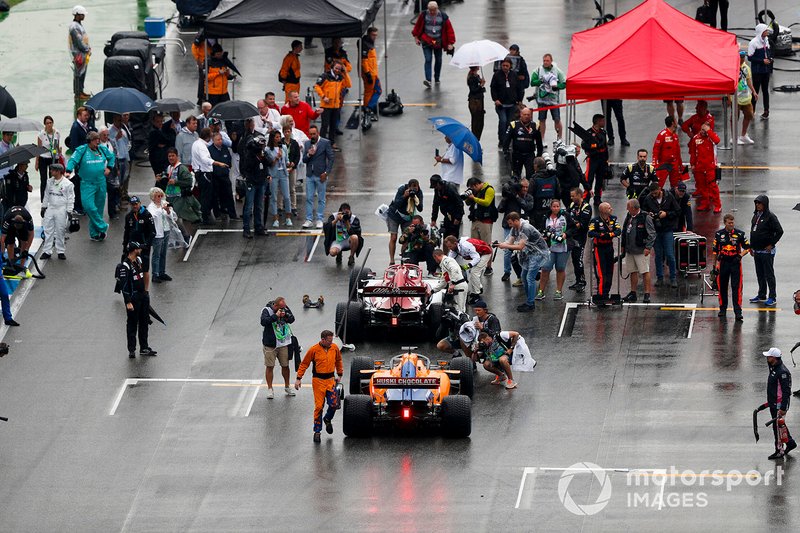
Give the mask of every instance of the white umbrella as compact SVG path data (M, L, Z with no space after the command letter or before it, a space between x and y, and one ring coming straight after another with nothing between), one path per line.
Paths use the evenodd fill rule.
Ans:
M9 118L7 119L0 120L0 131L14 132L37 131L37 132L44 127L39 121L23 118Z
M480 40L467 43L458 48L451 59L449 64L458 68L463 69L471 67L481 67L485 65L505 58L508 54L508 49L496 42L489 40Z

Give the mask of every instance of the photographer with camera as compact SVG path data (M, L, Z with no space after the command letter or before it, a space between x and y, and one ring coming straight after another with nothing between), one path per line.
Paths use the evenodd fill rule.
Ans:
M229 67L230 62L227 57L227 54L219 43L215 43L211 49L211 56L208 61L207 82L208 101L213 105L230 100L228 89L228 82L236 77Z
M626 197L629 199L639 199L642 195L647 193L650 184L658 181L655 171L655 167L647 163L648 151L641 147L637 152L637 162L629 165L625 168L620 178L620 183L626 190Z
M433 260L438 266L442 273L443 278L447 284L447 293L453 296L454 306L457 313L465 313L466 309L467 287L467 279L462 269L456 260L446 254L442 249L437 248L432 251Z
M568 223L559 198L553 198L550 203L550 213L545 220L543 236L550 246L550 254L549 259L541 268L541 273L536 300L545 300L545 291L549 281L550 273L555 266L556 272L556 288L554 300L563 300L562 290L566 275L565 271L569 256L569 252L567 248L567 237L566 232Z
M498 208L498 212L504 214L501 223L504 234L503 239L507 239L511 231L511 228L505 216L512 212L519 213L522 218L527 219L533 214L535 203L534 198L528 193L529 189L529 183L527 179L517 181L513 175L512 178L504 184L501 190L502 199ZM512 250L504 250L503 255L503 275L501 279L504 282L509 281L512 269L512 267L517 275L517 281L513 286L521 286L522 283L519 277L521 270L518 262L512 261L513 255Z
M423 194L418 180L412 178L405 184L400 186L397 191L393 200L388 207L386 220L389 233L389 245L390 265L394 263L397 239L400 228L405 229L410 222L413 215L423 210Z
M545 157L538 157L534 159L534 176L531 186L531 193L534 199L535 203L534 211L530 217L530 221L540 232L545 230L545 219L550 215L550 207L552 200L561 198L560 184L555 170L552 163L549 158L549 154L545 153Z
M360 251L363 241L361 234L361 222L352 212L349 203L342 203L337 213L331 214L323 228L323 232L325 236L324 246L330 256L334 256L337 265L342 264L342 255L343 251L349 251L348 267L354 265L356 256Z
M243 238L252 239L253 235L250 230L251 217L254 217L254 226L256 235L265 235L264 226L264 215L265 197L268 191L269 179L269 164L266 157L267 138L260 135L255 135L248 140L245 149L245 153L240 168L245 180L246 191L243 212Z
M656 233L656 240L654 246L655 251L656 271L657 280L654 286L661 287L664 283L663 261L666 259L670 274L670 284L672 288L677 288L677 274L674 247L674 240L673 236L680 209L675 197L668 191L662 190L658 183L651 183L649 187L649 193L639 199L641 209L652 217Z
M517 384L513 379L511 363L515 346L520 337L519 333L511 331L501 332L494 336L483 330L477 338L476 356L486 370L496 376L491 385L503 385L508 390L516 388Z
M570 192L571 201L567 219L568 224L567 228L568 246L571 250L571 256L576 282L568 288L582 294L586 285L585 272L583 258L587 237L588 227L592 217L592 212L589 203L584 200L583 190L574 187Z
M586 190L587 193L593 189L593 204L597 209L602 201L602 194L608 173L608 151L607 134L605 129L605 116L602 114L594 114L592 120L592 126L587 132L587 137L582 140L581 146L586 154L586 162L587 168L586 175L586 179L588 186Z
M492 242L492 237L493 223L498 219L498 213L495 202L495 190L490 184L482 182L480 178L474 177L467 180L467 191L461 197L469 207L469 213L468 217L471 222L470 236L485 242ZM491 265L486 270L486 276L491 274Z
M535 310L535 302L537 278L540 268L549 258L550 253L549 247L538 230L526 220L522 219L519 213L513 212L506 215L511 231L508 238L503 243L493 243L492 246L505 250L510 250L518 252L519 262L522 267L522 278L526 294L526 302L517 307L518 312L530 312Z
M295 317L287 305L284 297L278 296L272 301L268 302L262 310L260 320L263 330L262 341L265 368L265 378L268 389L267 398L274 399L273 385L274 369L276 358L281 366L281 371L285 384L285 392L287 396L296 396L295 392L290 386L289 351L289 346L292 342L292 331L290 325L295 322Z
M439 231L441 236L451 236L459 237L464 211L464 204L459 194L458 188L455 184L443 180L439 174L433 174L430 179L430 186L434 191L434 196L432 205L431 226L437 227L437 221L440 210L443 218Z
M520 120L511 121L508 126L503 139L503 152L508 161L510 148L510 158L513 176L522 177L521 173L524 166L526 179L530 179L534 173L534 158L543 154L542 138L532 121L532 109L525 108L520 111Z
M437 269L437 264L433 257L433 251L439 244L440 240L438 230L434 227L425 224L422 215L413 215L411 222L405 229L399 239L400 244L403 245L402 257L405 263L420 264L423 260L427 266L428 275L433 276Z
M637 301L637 293L639 274L642 274L644 285L644 296L643 303L650 303L651 279L649 268L650 264L650 257L656 237L655 229L652 218L642 211L638 199L627 200L627 215L624 221L621 244L623 257L626 259L625 264L630 275L631 289L628 295L623 298L624 302L633 303Z
M459 239L453 236L449 236L444 239L443 246L444 250L447 251L449 256L455 259L461 258L464 262L461 266L465 270L468 280L469 288L468 303L472 304L479 299L479 295L483 292L481 278L492 257L492 251L491 246L487 243L478 239L463 237Z
M584 173L578 160L580 153L580 145L566 144L560 141L556 141L553 145L556 167L556 173L560 187L562 203L563 206L569 206L571 202L571 191L575 188L583 188L583 190L589 190L588 182L586 182Z

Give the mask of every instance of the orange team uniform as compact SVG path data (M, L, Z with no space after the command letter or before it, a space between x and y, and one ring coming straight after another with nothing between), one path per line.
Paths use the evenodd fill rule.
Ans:
M681 151L677 132L673 132L668 128L664 128L656 137L652 152L652 163L654 168L667 163L672 165L672 171L662 170L656 170L659 185L663 188L668 176L672 188L676 187L679 183L682 168Z
M703 211L713 207L715 212L721 212L721 205L720 194L716 178L716 158L715 147L720 141L719 136L711 129L704 135L699 133L692 137L689 144L690 154L690 163L693 167L696 185L699 193L698 210Z
M197 95L198 101L205 99L205 63L206 55L210 52L210 47L204 38L201 43L195 42L192 45L192 54L198 66L198 86Z
M208 92L210 100L215 100L212 104L227 100L224 96L228 94L228 74L224 66L208 66Z
M324 418L329 421L332 419L338 406L339 399L335 391L336 382L334 378L334 372L341 378L343 374L343 364L340 349L333 343L328 349L317 343L307 351L298 369L297 378L301 380L309 365L312 365L312 386L315 403L313 425L315 434L321 432L322 426L322 411L325 402L329 405Z
M300 83L301 73L299 56L291 51L284 57L279 74L279 81L283 83L283 89L285 93L285 102L289 102L289 93L293 91L300 92Z
M379 75L377 56L374 46L367 48L367 46L362 46L362 57L361 61L362 77L364 81L364 93L363 102L365 106L377 112L377 102L382 90L378 78L378 73ZM373 96L375 101L373 103Z

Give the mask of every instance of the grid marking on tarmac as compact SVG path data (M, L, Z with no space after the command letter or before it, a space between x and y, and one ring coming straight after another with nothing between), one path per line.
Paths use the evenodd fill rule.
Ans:
M704 310L707 308L698 308L697 304L691 303L684 304L680 303L623 303L622 307L637 307L654 308L663 311L677 311L682 312L687 311L691 311L691 316L686 338L691 340L697 310ZM574 309L576 313L579 306L591 306L586 302L567 302L562 316L562 320L559 329L558 336L560 339L563 335L570 311Z
M121 402L125 392L129 387L134 386L141 382L172 383L180 383L184 384L191 383L209 383L213 384L218 383L245 384L254 385L261 384L261 380L227 379L199 378L126 378L119 390L108 416L114 416L118 407ZM250 411L254 402L259 389L255 387L254 392L244 416L245 417L249 416Z

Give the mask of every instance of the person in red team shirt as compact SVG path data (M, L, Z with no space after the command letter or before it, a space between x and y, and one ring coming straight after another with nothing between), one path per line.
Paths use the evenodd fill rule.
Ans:
M706 211L713 207L715 213L721 213L721 200L715 174L717 161L714 147L720 142L720 138L713 130L709 121L701 126L699 133L693 136L689 143L690 159L690 164L694 172L696 186L699 193L698 211Z
M676 187L679 182L682 168L681 151L677 131L677 125L673 116L669 116L665 118L665 127L657 136L654 143L652 154L652 163L656 170L659 186L663 188L668 176L669 178L671 187ZM671 170L658 170L658 166L669 164L672 166Z
M281 115L291 115L295 123L295 127L307 135L309 130L310 123L321 115L321 109L314 110L307 102L301 100L297 91L291 91L289 94L289 100L280 110Z
M708 110L708 103L704 100L698 100L695 109L696 113L693 115L681 125L681 129L688 135L690 140L699 133L703 125L708 123L712 131L715 127L715 120L713 115Z

